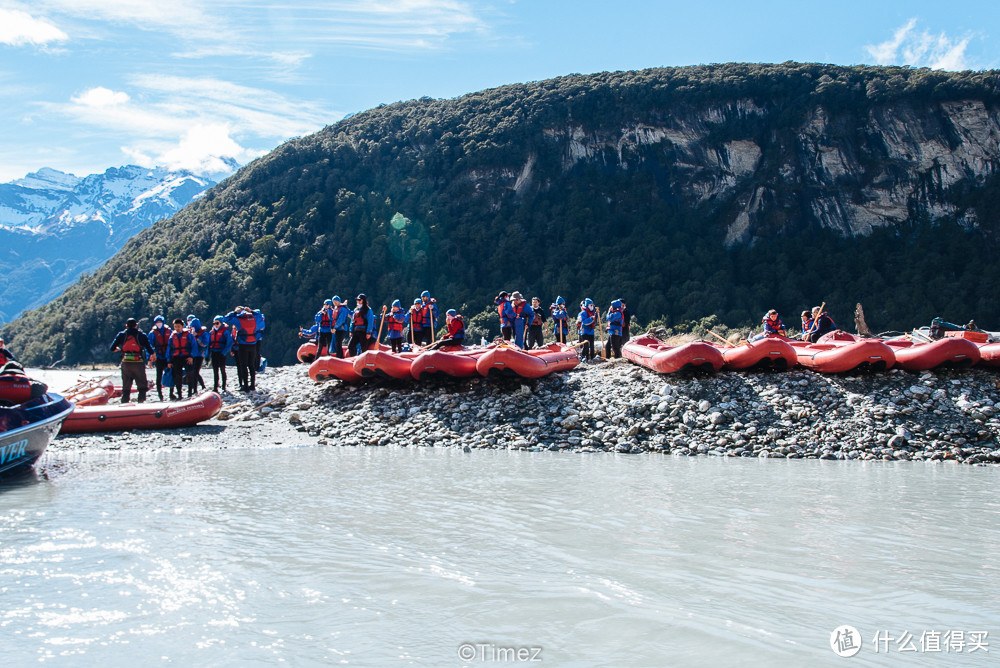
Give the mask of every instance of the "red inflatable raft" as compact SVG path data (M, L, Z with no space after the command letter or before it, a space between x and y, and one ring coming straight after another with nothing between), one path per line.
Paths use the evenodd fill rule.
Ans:
M297 351L297 357L300 362L310 364L317 358L317 343L309 341L300 345Z
M720 349L724 360L724 369L739 370L754 368L771 369L782 371L794 366L797 362L797 356L794 348L783 339L774 337L767 337L748 341L741 344L729 347L724 347L714 343L711 344Z
M630 361L660 373L672 373L684 370L720 370L724 364L723 352L708 342L697 341L677 346L671 346L652 336L642 336L630 340L623 346L622 353Z
M95 406L77 406L71 415L63 422L61 433L88 433L114 431L172 429L192 426L213 417L219 413L223 405L221 397L213 392L206 392L183 401L166 403L132 403Z
M802 341L786 340L795 348L798 363L802 366L821 373L840 373L855 370L864 370L881 371L891 368L895 363L895 356L892 349L878 338L862 339L841 330L836 330L823 336L815 343Z
M411 372L411 365L414 359L419 355L420 351L396 353L385 350L368 350L353 359L354 370L359 376L367 378L372 377L377 377L401 379L412 379Z
M477 375L477 362L490 348L466 349L457 347L425 351L417 356L413 361L410 368L411 376L418 380L424 380L436 376L443 376L463 378Z
M106 404L115 395L115 387L113 381L109 378L99 379L99 380L83 382L67 390L63 394L64 398L72 402L78 406L93 406Z
M477 372L483 376L513 376L531 378L539 378L555 372L574 368L580 362L575 348L556 343L541 348L529 350L523 350L505 345L486 350L478 359L476 365Z
M340 358L328 356L322 356L313 361L309 368L309 377L316 382L320 382L336 378L340 380L349 382L361 380L361 376L354 369L353 358Z
M981 360L980 348L969 339L948 337L933 341L926 342L902 339L893 339L884 341L894 352L897 367L912 371L932 369L942 366L965 368L976 364Z
M979 346L980 358L981 364L988 366L1000 366L1000 343L989 343Z

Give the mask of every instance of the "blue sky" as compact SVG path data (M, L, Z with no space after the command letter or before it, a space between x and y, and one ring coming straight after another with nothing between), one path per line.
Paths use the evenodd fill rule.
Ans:
M243 164L292 137L308 134L349 114L381 104L424 96L449 97L513 82L544 79L565 74L731 61L778 62L789 60L846 64L905 64L953 70L998 68L997 35L1000 25L999 3L883 2L729 2L509 0L201 0L0 0L0 183L46 166L82 176L125 164L208 170L219 167L219 157L231 157Z

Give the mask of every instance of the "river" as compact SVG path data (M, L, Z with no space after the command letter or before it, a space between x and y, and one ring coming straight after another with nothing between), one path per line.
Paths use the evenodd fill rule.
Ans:
M391 448L292 448L109 454L48 454L36 479L4 484L0 491L0 621L4 665L134 666L138 662L168 665L285 665L837 666L995 665L1000 649L1000 470L947 464L693 458ZM852 659L841 658L831 648L831 633L843 624L857 628L860 651Z

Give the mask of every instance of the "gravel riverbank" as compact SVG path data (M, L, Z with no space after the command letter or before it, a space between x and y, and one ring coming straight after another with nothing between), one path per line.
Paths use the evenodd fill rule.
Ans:
M913 373L902 371L856 376L825 376L800 369L781 373L722 373L704 376L662 376L619 359L536 380L477 379L426 383L382 381L350 385L335 381L313 384L304 365L270 369L258 378L259 392L252 396L227 394L226 408L218 418L193 428L172 431L60 436L50 447L50 451L99 450L216 449L247 447L341 446L418 446L630 453L653 452L676 455L885 460L941 460L983 465L1000 463L1000 376L988 369ZM252 406L273 402L255 412ZM54 389L62 386L46 378Z

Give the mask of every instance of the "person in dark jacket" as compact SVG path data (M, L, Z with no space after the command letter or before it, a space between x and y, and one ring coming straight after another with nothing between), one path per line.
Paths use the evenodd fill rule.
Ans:
M173 321L173 330L168 341L167 352L170 362L173 379L173 386L170 392L170 398L179 400L183 398L183 384L186 377L188 387L188 397L194 396L197 389L197 382L194 374L189 373L185 377L185 372L193 368L194 358L200 354L196 338L190 331L186 329L184 320L178 318Z
M540 348L544 346L544 327L547 317L540 305L540 299L536 297L531 298L532 318L528 325L528 331L526 345L528 349L537 347Z
M121 352L122 403L128 403L130 399L132 386L134 381L138 391L138 402L143 403L146 398L148 387L145 369L148 356L153 355L154 351L146 335L138 329L138 324L135 318L129 318L126 322L126 328L117 334L110 347L111 352Z
M236 356L238 377L240 385L240 391L246 392L255 391L256 372L259 365L257 361L257 342L264 325L264 318L259 310L252 310L245 306L238 306L235 310L224 316L223 323L235 327Z
M608 339L605 343L605 357L609 358L613 355L614 358L621 358L622 335L623 323L623 316L622 312L623 304L620 300L613 300L606 315L607 328L609 335Z
M628 308L624 299L618 298L622 305L621 311L623 316L622 329L622 342L623 344L629 341L630 337L630 328L632 316L632 312Z
M369 338L373 334L375 320L373 311L368 305L366 294L360 293L356 299L357 305L352 314L351 322L352 330L351 338L348 344L348 357L359 355L367 350Z
M227 376L226 367L227 359L235 343L230 327L226 325L222 315L217 315L213 320L213 325L208 334L208 350L210 355L213 372L214 386L214 392L220 392L220 378L221 380L221 389L224 393L227 389Z
M165 319L163 315L157 315L154 319L153 327L146 336L154 350L154 354L151 357L156 369L155 383L160 402L164 400L163 394L162 379L163 374L169 364L169 359L167 355L167 344L171 333L171 329L165 325Z
M206 390L206 385L200 373L209 354L208 348L209 340L209 332L208 328L202 327L200 319L193 315L188 315L186 319L187 328L195 337L199 347L201 354L194 358L194 367L188 372L194 374L196 382L196 386Z
M817 306L812 309L812 321L810 327L809 340L814 343L823 335L837 329L837 327L835 323L826 311Z
M332 345L335 349L332 354L339 358L344 358L344 347L350 336L350 317L351 311L347 306L343 304L341 298L335 295L332 299L333 305L332 311L334 319L333 339Z

